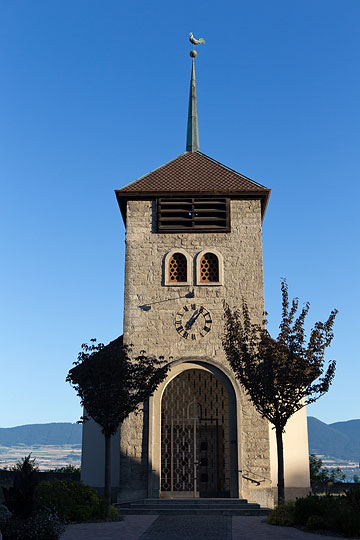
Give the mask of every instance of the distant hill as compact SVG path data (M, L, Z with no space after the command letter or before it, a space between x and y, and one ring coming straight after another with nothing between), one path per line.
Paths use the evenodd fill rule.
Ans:
M360 419L355 419L357 420L351 420L342 422L338 422L330 424L330 426L338 431L339 431L350 437L351 439L360 443Z
M327 424L313 417L308 417L309 449L311 453L324 455L347 460L360 461L360 419L352 420ZM9 428L0 428L0 446L9 447L22 445L27 446L32 446L39 445L43 446L50 445L81 445L82 429L81 425L74 423L49 423L47 424L33 424L20 426Z
M82 430L82 426L75 423L48 423L46 424L33 424L20 426L9 428L0 428L0 446L14 446L23 445L27 446L40 445L74 445L81 444Z
M322 454L342 459L352 460L360 462L360 419L346 421L327 424L313 417L308 417L309 452L315 454Z

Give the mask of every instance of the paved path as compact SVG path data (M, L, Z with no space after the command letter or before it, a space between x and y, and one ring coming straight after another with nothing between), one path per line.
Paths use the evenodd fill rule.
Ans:
M232 540L316 540L335 540L333 536L322 535L305 532L292 527L282 527L270 525L265 522L264 517L250 516L236 516L232 518Z
M236 517L218 516L180 516L128 515L120 522L77 524L69 525L60 540L334 540L333 536L322 535L307 533L291 527L280 527L269 525L265 522L263 516L240 516Z
M144 534L140 538L140 540L208 540L212 538L219 540L232 540L231 528L232 524L231 517L221 516L217 515L213 516L198 516L194 515L190 516L174 516L168 515L166 516L160 516Z
M98 523L89 523L69 525L61 536L61 540L138 540L141 536L151 525L157 518L159 516L153 515L144 516L130 515L125 517L123 521L118 522Z

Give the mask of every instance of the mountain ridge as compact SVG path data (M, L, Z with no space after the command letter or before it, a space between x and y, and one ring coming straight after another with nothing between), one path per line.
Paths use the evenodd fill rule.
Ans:
M315 454L326 455L336 458L350 460L360 461L360 419L356 419L340 422L336 422L331 424L327 424L314 417L308 416L309 454Z
M327 424L314 417L308 416L309 453L330 456L335 458L360 461L360 419L355 419ZM9 447L22 445L29 446L40 445L44 446L51 445L81 445L82 439L82 428L81 424L66 422L52 422L54 423L36 424L28 424L6 428L0 428L0 446Z
M82 434L82 427L80 424L67 422L53 422L55 423L37 424L28 424L7 428L0 428L0 445L5 446L10 446L25 445L29 446L40 445L72 445L81 444Z

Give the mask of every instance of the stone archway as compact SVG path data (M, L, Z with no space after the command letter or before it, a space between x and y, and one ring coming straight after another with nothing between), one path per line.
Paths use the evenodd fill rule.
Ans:
M189 361L174 365L168 378L157 391L151 401L149 440L149 497L238 497L239 490L238 481L237 430L237 413L235 392L227 376L218 368L205 362Z
M162 496L175 497L225 497L230 495L230 449L229 426L229 401L226 389L220 380L213 374L203 369L196 368L187 370L176 376L166 387L162 397L161 410L161 492Z

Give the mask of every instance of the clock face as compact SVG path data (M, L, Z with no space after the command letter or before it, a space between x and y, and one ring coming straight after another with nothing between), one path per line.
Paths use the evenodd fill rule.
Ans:
M175 323L176 331L185 339L195 340L208 334L211 328L212 320L210 312L203 306L194 304L189 304L180 309L176 314Z

